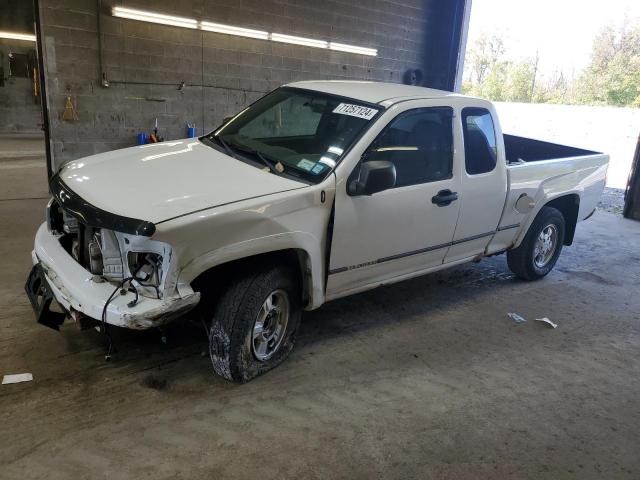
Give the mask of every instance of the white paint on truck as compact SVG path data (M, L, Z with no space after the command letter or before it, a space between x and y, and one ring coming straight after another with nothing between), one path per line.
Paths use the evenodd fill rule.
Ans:
M153 260L164 272L157 296L151 288L129 309L135 293L128 291L106 308L106 323L133 328L150 328L176 317L176 306L192 308L199 299L190 286L196 277L216 266L274 251L295 250L301 260L306 294L303 307L308 310L318 308L326 301L518 247L541 208L557 198L573 195L579 200L578 222L588 216L595 208L605 183L608 155L576 149L558 158L509 159L494 106L488 101L425 88L372 82L314 81L289 84L286 91L325 93L339 100L334 112L343 119L368 122L349 145L328 145L327 155L315 159L303 154L296 160L309 175L324 171L318 182L272 172L273 164L246 150L253 160L240 159L244 152L225 152L223 143L214 147L202 139L188 139L125 149L76 160L65 165L57 176L75 196L101 212L148 221L155 227L151 237L114 231L122 247L122 277L132 273L130 240L141 253L146 241L166 244L171 251L169 265L166 258ZM401 114L421 110L450 113L452 162L450 175L440 175L437 180L386 189L371 195L353 194L349 188L374 140ZM60 245L67 233L48 224L38 230L33 259L44 268L46 278L53 286L55 298L66 308L98 319L115 282L106 282L80 264L72 251ZM487 110L495 132L495 169L472 175L465 166L464 112ZM458 197L443 207L431 200L450 191ZM531 199L530 211L519 212L514 205L524 195ZM385 148L418 152L422 147L405 145ZM231 120L230 124L252 113L252 105ZM322 111L311 102L302 107ZM526 143L515 136L515 145ZM82 222L80 213L69 211Z

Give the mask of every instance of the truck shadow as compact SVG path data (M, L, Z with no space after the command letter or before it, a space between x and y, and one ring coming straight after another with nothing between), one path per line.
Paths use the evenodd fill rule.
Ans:
M365 330L383 327L391 323L400 323L407 319L424 316L435 311L445 311L459 305L460 301L470 301L491 289L494 293L496 289L509 288L520 281L509 271L504 256L486 259L479 263L471 263L397 283L380 287L360 294L333 301L314 311L305 313L299 336L298 348L311 345L346 333L355 333Z
M300 359L324 342L344 336L358 335L364 332L382 330L392 324L399 324L438 312L446 312L459 306L461 301L472 301L490 290L494 294L499 290L512 288L518 282L507 268L504 257L493 257L476 264L469 264L379 288L329 303L317 310L304 313L293 357ZM110 330L115 349L111 362L104 362L102 352L106 352L106 342L103 336L94 331L80 333L74 326L65 326L63 334L69 353L84 353L92 357L88 368L117 370L119 375L142 375L141 386L161 391L172 384L178 375L200 385L214 378L209 365L207 340L203 326L197 318L186 318L167 326L164 331L153 330L137 332L114 328ZM232 388L232 384L220 380L216 385Z
M468 301L488 290L510 286L519 281L509 270L504 257L495 257L476 263L464 264L454 268L379 287L372 290L330 302L316 310L304 313L298 337L297 347L337 336L347 331L352 332L380 327L390 322L402 322L405 318L451 307L463 300ZM188 316L183 319L167 326L164 331L153 330L139 332L112 328L114 341L124 345L147 347L161 345L163 336L167 339L166 345L158 348L166 350L172 346L183 346L196 343L201 345L201 350L206 350L206 339L204 329L199 318Z

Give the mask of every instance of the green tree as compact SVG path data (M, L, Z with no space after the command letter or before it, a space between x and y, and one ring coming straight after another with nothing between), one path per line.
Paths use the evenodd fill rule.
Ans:
M571 103L572 90L569 82L562 71L556 71L553 75L544 82L539 82L534 92L532 101L535 103L545 103L564 104Z
M535 78L535 68L533 62L511 62L507 65L505 77L505 100L515 102L531 102L533 97L533 93Z
M536 72L537 61L507 61L503 58L505 52L503 40L496 36L489 36L482 34L471 48L468 55L469 61L469 72L467 81L463 83L462 90L465 94L486 98L496 101L506 101L527 102L531 101Z
M640 107L640 22L633 25L625 24L619 29L605 27L594 39L590 63L577 78L568 79L561 70L545 78L539 79L537 70L538 58L509 61L504 58L505 52L503 40L496 36L481 35L469 49L464 82L462 88L464 93L497 101L529 102L575 104L602 104Z
M487 76L505 53L504 43L502 39L496 35L490 36L483 32L476 41L468 56L471 73L471 84L482 84Z
M478 96L491 99L495 101L506 101L505 92L505 82L507 66L505 62L496 62L488 73L484 82L478 86Z
M625 24L618 32L611 26L604 28L594 40L590 63L578 80L576 85L577 99L580 103L599 104L605 104L640 107L640 23L630 27Z

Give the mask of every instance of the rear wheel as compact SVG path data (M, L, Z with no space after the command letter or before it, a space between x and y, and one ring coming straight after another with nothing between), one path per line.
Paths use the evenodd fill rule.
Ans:
M229 286L217 302L209 328L209 350L214 372L231 381L243 383L272 369L286 359L293 347L301 315L300 291L293 274L289 269L282 266L267 266L253 272L238 276Z
M527 280L537 280L547 275L553 268L561 252L564 240L565 230L565 222L562 213L553 207L543 207L534 220L520 246L507 252L507 259L510 270L520 278Z

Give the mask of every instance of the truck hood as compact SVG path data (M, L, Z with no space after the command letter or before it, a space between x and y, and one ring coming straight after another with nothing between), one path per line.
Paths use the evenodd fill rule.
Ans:
M86 202L100 209L120 216L140 219L156 223L196 211L257 197L305 187L304 183L281 177L226 155L202 143L197 139L185 139L135 147L104 153L69 162L59 172L60 180Z

